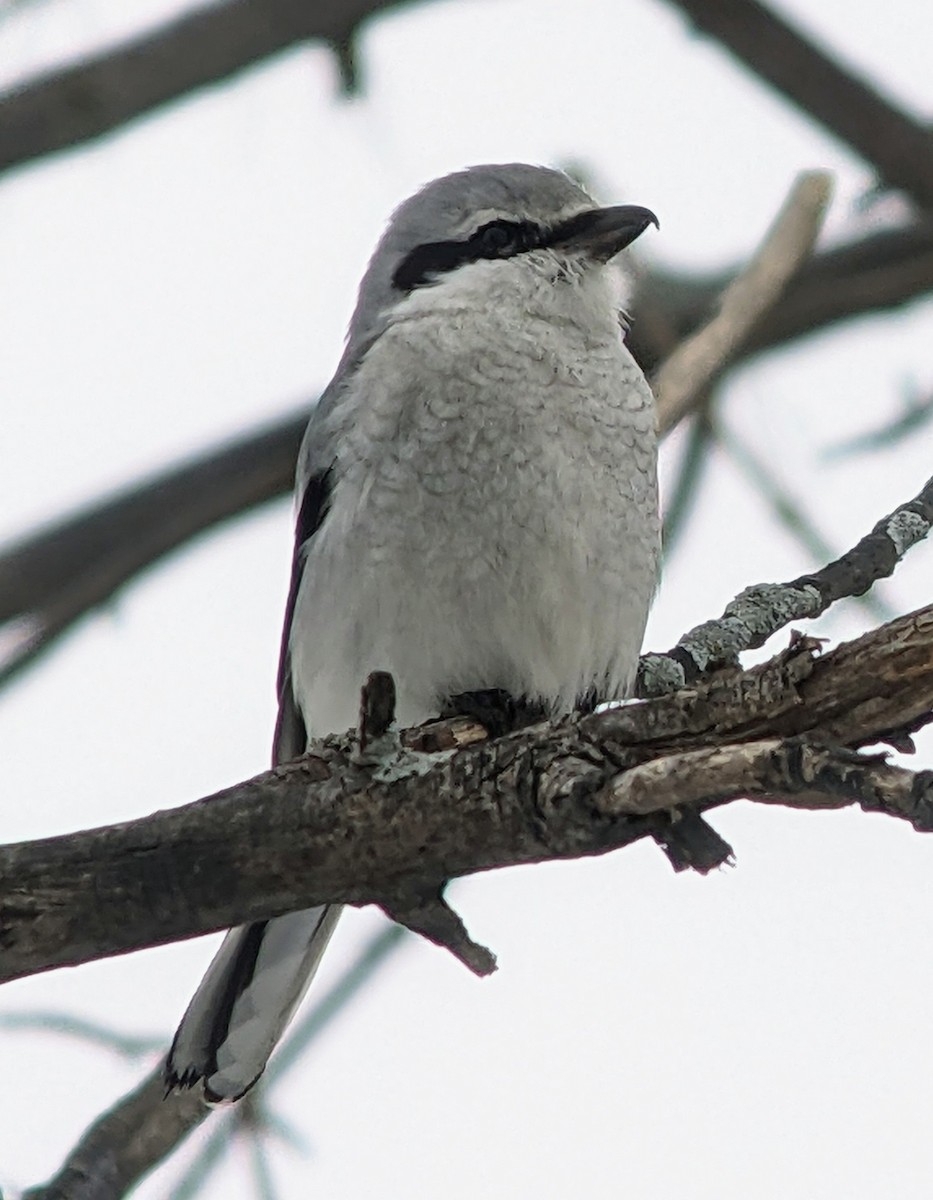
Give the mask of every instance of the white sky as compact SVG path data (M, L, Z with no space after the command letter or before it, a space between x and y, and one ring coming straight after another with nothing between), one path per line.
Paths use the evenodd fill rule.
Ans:
M830 229L849 232L878 219L851 208L871 177L850 154L755 83L658 0L499 0L429 4L373 23L362 43L364 98L339 101L333 64L323 49L298 50L98 144L0 178L0 387L7 421L0 447L0 537L284 410L323 387L337 359L357 280L389 209L420 182L471 161L585 162L606 200L649 204L663 223L638 251L681 266L712 267L741 256L761 235L798 169L830 166L839 176ZM306 1156L277 1147L273 1168L281 1197L552 1197L928 1197L933 1183L933 1055L924 1036L933 986L933 841L857 812L796 815L736 804L714 818L736 849L739 866L706 879L673 875L659 851L645 844L599 861L506 871L460 883L453 892L472 932L499 954L499 974L479 983L441 951L412 940L339 1020L275 1099L312 1147ZM0 702L4 841L44 836L139 815L214 791L265 766L274 716L272 689L290 551L290 511L284 500L175 556L92 620ZM742 369L728 391L727 419L813 512L840 550L921 485L930 472L930 433L900 448L842 464L823 462L824 447L893 416L908 388L930 389L930 302L811 341ZM0 1099L0 1182L12 1191L51 1175L87 1123L150 1069L57 1037L0 1031L5 1083ZM724 457L715 456L703 500L667 573L646 643L661 650L752 581L789 578L812 565ZM207 939L17 982L0 992L0 1012L59 1007L135 1032L171 1033L215 944ZM785 5L916 114L933 110L929 57L933 10L920 0L823 0L818 12L802 0ZM119 33L170 4L58 1L0 20L0 83ZM896 612L928 602L933 547L918 547L883 593ZM346 917L320 976L323 991L379 923L369 910ZM253 1196L246 1158L235 1153L211 1179L206 1196ZM865 613L850 603L812 628L834 640L865 628ZM143 1200L166 1196L193 1146L138 1191ZM917 765L931 765L933 738L924 736Z

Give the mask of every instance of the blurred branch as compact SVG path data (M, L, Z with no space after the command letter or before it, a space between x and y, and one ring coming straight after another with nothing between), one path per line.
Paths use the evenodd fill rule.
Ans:
M913 120L865 81L849 71L787 21L756 0L668 0L683 11L701 31L712 36L757 74L865 159L889 186L903 190L923 209L933 209L933 132L925 125Z
M43 654L77 619L108 601L120 587L139 572L199 534L270 499L291 492L296 454L308 416L306 409L188 460L146 481L104 499L8 547L0 557L0 625L29 618L24 634L0 666L0 686L13 678Z
M29 80L0 97L0 171L94 139L191 92L226 79L241 70L304 40L323 39L336 48L344 87L356 85L354 35L366 18L414 0L226 0L181 16L135 38L78 63ZM889 185L906 190L922 207L933 208L933 135L764 6L749 0L672 0L700 29L716 38L759 75L864 157Z
M29 8L40 8L45 5L49 4L52 0L0 0L0 20L19 10Z
M770 309L750 335L734 364L802 337L809 336L856 317L878 314L929 295L933 288L933 221L926 220L872 234L817 253L804 263L785 291L780 303ZM717 299L738 274L738 269L693 275L656 267L640 277L632 307L637 316L626 342L647 374L657 369L659 359L670 351L672 342L690 335L706 320Z
M52 1181L27 1191L22 1200L110 1200L125 1195L212 1112L194 1093L164 1095L162 1063L135 1089L97 1119L85 1133ZM372 937L351 965L328 991L320 996L275 1055L265 1076L261 1095L267 1098L270 1086L286 1074L333 1019L361 991L404 938L407 931L393 924ZM198 1157L198 1161L171 1192L170 1200L193 1196L213 1165L217 1163L234 1130L238 1109L228 1109L215 1116L215 1128ZM263 1119L275 1125L275 1117Z
M0 96L0 171L94 139L193 91L218 82L294 44L318 38L343 47L343 71L355 31L370 16L416 0L225 0L197 9L80 62L31 79Z
M135 1058L158 1051L164 1045L164 1039L152 1036L123 1034L108 1026L79 1016L61 1012L42 1011L0 1013L0 1029L11 1030L20 1030L69 1036L104 1048L124 1057Z
M933 392L924 397L913 394L906 396L900 413L880 427L835 444L824 451L823 458L828 460L875 452L895 446L933 422Z
M124 1195L210 1113L199 1096L191 1092L171 1096L163 1102L164 1085L160 1069L152 1073L114 1108L105 1113L88 1129L55 1178L48 1183L24 1192L22 1200L113 1200Z
M277 1200L278 1194L276 1190L263 1134L261 1130L254 1130L251 1135L250 1143L250 1157L255 1194L260 1200Z
M664 361L652 381L658 407L659 432L666 433L680 421L738 353L768 310L777 303L791 278L812 251L832 195L832 177L828 172L814 171L800 174L768 233L748 264L733 278L719 300L717 313L697 332L684 339Z
M265 1110L270 1092L304 1057L309 1047L337 1015L370 981L379 968L408 936L408 930L391 922L370 940L354 962L332 988L318 1000L295 1026L276 1052L259 1085L264 1121L276 1128L279 1120ZM212 1130L204 1144L198 1158L169 1192L168 1200L191 1200L223 1157L224 1150L230 1146L236 1130L236 1109L228 1110L215 1116ZM159 1113L153 1112L149 1119L157 1122ZM169 1153L171 1146L163 1150L163 1157Z
M295 458L307 415L304 410L169 469L159 475L30 534L0 553L0 624L22 623L24 630L0 663L0 687L37 661L77 620L105 603L141 570L211 527L291 490ZM778 304L771 307L737 353L734 364L754 353L851 317L906 303L933 290L933 224L919 224L878 234L816 255L803 265ZM638 319L627 341L646 373L653 371L673 340L686 337L707 320L710 310L738 271L695 276L655 269L641 278L635 303Z
M707 395L705 401L701 401L692 415L686 440L671 495L664 512L663 521L662 543L665 560L669 559L682 533L703 479L712 441L712 426L710 418L711 396Z

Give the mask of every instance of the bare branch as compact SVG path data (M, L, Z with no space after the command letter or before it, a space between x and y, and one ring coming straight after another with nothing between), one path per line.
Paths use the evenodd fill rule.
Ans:
M662 545L665 562L669 561L687 525L696 498L700 491L710 459L710 451L713 441L713 424L710 418L710 410L714 398L713 394L708 394L705 398L701 397L697 402L667 501L663 508Z
M720 421L712 422L716 443L745 476L749 484L772 511L775 520L787 530L814 562L826 562L835 559L837 552L822 535L806 508L780 481L774 466ZM873 620L880 623L889 620L895 615L875 591L869 590L856 598Z
M698 331L683 341L664 362L653 379L653 389L657 398L659 430L664 435L688 413L744 345L766 312L779 300L789 282L814 247L832 192L832 177L828 172L815 171L800 174L763 242L745 268L732 281L720 299L719 312Z
M292 489L297 451L307 419L307 410L281 418L273 424L185 461L131 488L106 498L15 543L0 557L0 624L28 618L26 633L0 666L0 686L39 658L77 619L108 601L128 580L204 531Z
M160 1049L165 1039L151 1035L124 1034L106 1024L88 1019L82 1016L62 1011L31 1010L26 1012L12 1012L0 1014L0 1028L10 1030L22 1030L57 1034L72 1037L103 1048L127 1058L134 1058L153 1053Z
M699 687L649 704L630 705L488 743L474 722L460 717L415 731L388 763L389 733L383 732L392 691L380 677L370 680L363 706L371 737L367 757L354 734L321 742L305 760L183 809L122 826L0 850L0 936L11 976L198 932L321 900L373 901L483 974L494 966L494 956L471 941L458 917L442 900L442 886L451 876L520 861L599 854L656 832L656 819L698 821L698 811L748 791L757 798L814 808L852 802L907 818L919 829L930 828L933 776L896 771L839 749L883 739L909 747L909 733L933 717L933 605L817 659L814 642L800 638L768 664L745 673L720 674ZM94 1123L51 1184L29 1193L30 1200L112 1200L123 1195L207 1114L194 1095L160 1102L160 1071ZM895 519L915 509L905 506L875 528L888 542L897 528L903 548L919 529ZM326 889L309 898L305 885L309 873ZM192 868L206 857L213 865L209 881ZM423 753L405 769L412 747L433 751L440 762ZM230 894L251 896L249 908Z
M559 844L571 845L576 853L601 853L638 836L647 819L629 811L652 812L684 798L718 798L770 784L750 772L749 761L772 771L768 779L786 792L789 779L805 787L785 803L830 806L849 801L911 819L917 828L930 829L931 773L878 772L877 761L802 742L801 738L859 745L921 723L933 712L933 605L819 658L801 642L765 665L650 704L630 705L584 718L575 731L562 727L551 734L575 739L576 752L550 757L550 768L543 771L534 730L499 742L496 761L482 757L495 747L477 747L446 758L454 781L480 789L486 798L460 826L461 802L456 796L437 797L434 807L441 833L452 823L483 843L483 863L490 865L486 839L512 817L535 821L537 857L559 852ZM52 1182L27 1193L25 1200L118 1200L209 1113L194 1092L163 1098L160 1068L91 1127ZM139 859L168 829L140 838L126 834L173 814L162 815L90 835L106 850L103 903L117 903L111 919L138 920L138 905L122 908L118 896L134 900L141 889L121 882L116 868L121 842L136 859L125 864L138 878ZM203 853L214 854L208 826L214 824L222 858L216 880L240 888L225 852L231 840L228 813L213 800L192 806L208 823L181 822ZM19 919L15 907L43 877L53 890L58 886L56 853L68 839L53 839L33 846L47 859L45 877L4 876L11 885L0 899L0 920ZM270 1081L280 1075L341 1002L329 993L301 1023L269 1069ZM352 990L398 938L391 929L376 941L347 979ZM185 898L180 886L189 882L184 853L179 880L161 876L167 906L203 903L204 896ZM429 839L432 829L406 801L396 809L417 824L419 839ZM822 771L843 772L848 781L842 789L822 785ZM319 869L311 837L297 870ZM54 925L56 908L70 903L66 893L44 894ZM516 808L512 788L533 787L525 813ZM85 885L72 899L94 908L94 889ZM285 847L293 853L304 831L293 826ZM305 804L307 795L280 796L285 807ZM590 834L579 837L581 806ZM699 790L689 791L689 780L701 778ZM600 763L599 738L609 751ZM10 929L14 951L20 930ZM275 836L271 854L283 852Z
M175 1095L164 1097L164 1076L161 1062L145 1081L96 1120L69 1155L52 1181L28 1191L23 1200L119 1200L211 1113L193 1093L185 1093L186 1102L178 1106ZM371 981L375 971L385 962L407 934L401 926L389 925L372 938L336 983L316 999L306 1014L299 1019L276 1053L261 1083L263 1097L267 1097L271 1086L288 1073L339 1012ZM173 1198L192 1194L232 1137L236 1122L236 1109L214 1114L214 1129L191 1172L171 1192ZM132 1139L125 1136L128 1129L134 1130Z
M768 737L802 736L853 747L926 722L933 707L933 605L841 647L819 660L803 639L763 668L717 675L697 689L572 720L531 727L505 738L431 756L413 754L393 772L356 765L356 734L325 739L302 759L193 804L112 827L7 847L0 852L0 936L4 949L0 980L205 933L321 903L379 904L391 910L400 895L439 893L449 879L501 866L606 853L654 831L645 817L606 819L593 800L621 770L669 753Z
M438 888L427 891L416 889L399 895L383 905L387 915L404 927L451 951L463 964L481 978L496 970L496 957L487 948L477 943L470 937L462 920L446 901Z
M825 460L838 459L873 453L896 446L933 423L933 390L925 396L910 392L904 399L899 412L880 426L842 441L826 449L824 456Z
M384 670L370 673L361 691L361 702L358 723L359 752L357 762L376 761L391 735L390 731L395 721L396 688L393 676Z
M149 1075L140 1086L122 1100L118 1108L105 1113L90 1127L53 1181L24 1193L23 1200L112 1200L123 1195L168 1152L209 1115L210 1111L195 1092L173 1094L163 1100L164 1086L160 1071ZM152 1119L153 1112L159 1115L157 1120Z
M918 495L878 522L851 550L818 571L781 584L761 584L747 588L727 606L722 617L698 625L685 634L670 652L643 655L639 665L637 693L642 696L658 696L722 667L737 664L740 652L762 646L774 633L797 620L816 618L838 599L863 595L877 580L890 576L907 550L927 536L933 524L933 476Z
M773 306L750 336L746 347L734 361L742 361L760 352L824 330L850 318L894 309L928 294L933 288L933 222L926 220L872 234L820 252L804 264L789 285L779 305ZM691 276L680 272L656 268L640 277L633 307L637 318L626 340L645 372L651 373L678 342L704 323L718 298L738 272L733 270Z
M858 803L865 811L884 812L908 821L919 832L933 832L933 771L914 772L886 764L883 755L866 755L834 747L815 745L797 738L784 741L772 739L681 753L635 767L619 776L596 798L599 809L609 815L642 815L675 805L717 802L740 797L793 807L835 809Z
M197 9L121 45L73 65L30 80L0 97L0 171L94 139L193 91L224 80L247 67L300 42L320 38L340 47L348 47L356 30L370 15L414 2L410 0L227 0ZM346 48L340 60L346 62Z
M933 134L927 126L913 120L852 71L848 71L791 24L755 0L669 0L688 15L699 29L715 38L757 74L869 162L888 185L906 191L921 208L933 209Z

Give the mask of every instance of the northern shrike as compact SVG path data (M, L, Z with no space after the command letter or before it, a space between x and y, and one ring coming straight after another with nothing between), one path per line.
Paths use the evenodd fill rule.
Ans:
M615 256L657 219L645 207L599 207L576 182L554 170L514 163L474 167L431 182L397 208L365 272L340 365L311 418L300 454L297 478L298 519L278 681L279 707L273 762L289 762L306 751L308 739L355 725L362 683L373 670L391 671L397 685L397 721L409 727L450 708L450 697L503 693L543 714L568 713L584 699L622 698L631 690L659 561L655 415L651 392L624 342L625 276ZM202 1082L208 1100L235 1100L254 1084L310 981L339 916L339 905L301 911L230 931L183 1017L165 1066L168 1085L183 1088Z

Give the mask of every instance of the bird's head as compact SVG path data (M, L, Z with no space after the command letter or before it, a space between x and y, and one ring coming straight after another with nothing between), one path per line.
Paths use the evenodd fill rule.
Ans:
M402 203L394 213L363 278L350 332L348 352L361 351L379 332L389 313L417 289L453 286L474 263L502 263L502 271L518 278L531 259L563 262L577 272L600 269L658 219L650 210L637 206L599 207L577 183L560 171L526 164L478 165L432 181Z

